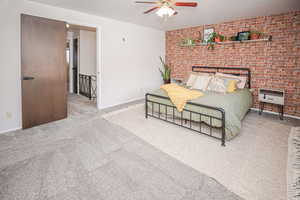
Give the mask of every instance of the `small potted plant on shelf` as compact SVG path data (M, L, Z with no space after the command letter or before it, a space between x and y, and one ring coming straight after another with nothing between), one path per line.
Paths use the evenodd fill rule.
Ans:
M213 50L214 48L214 41L215 43L214 39L215 41L216 32L212 32L214 33L211 33L209 39L207 41L208 46L208 50L211 50L209 49Z
M252 40L256 40L260 38L263 34L262 32L256 31L250 31L250 39Z
M160 67L159 70L160 72L164 82L164 84L169 84L171 81L171 71L170 67L166 64L162 57L160 55L160 60L162 64L163 68L161 69Z
M195 40L191 38L184 38L182 41L182 45L187 46L194 46L195 44Z
M215 43L224 41L225 37L225 36L222 35L215 32L213 32L210 36L208 40L207 39L208 49L212 49L212 50L214 49L214 45Z
M224 41L225 38L226 37L220 34L216 34L214 40L216 42L220 42Z

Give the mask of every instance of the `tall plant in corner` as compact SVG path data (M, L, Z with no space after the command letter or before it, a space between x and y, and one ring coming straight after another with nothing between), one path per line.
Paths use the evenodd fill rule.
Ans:
M162 57L160 55L160 60L162 64L163 67L161 68L159 68L159 70L163 79L164 83L165 84L169 84L171 81L170 82L171 78L171 71L170 67L166 64Z

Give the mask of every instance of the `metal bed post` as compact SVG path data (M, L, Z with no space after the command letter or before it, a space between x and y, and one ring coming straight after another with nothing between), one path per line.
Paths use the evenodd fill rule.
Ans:
M88 94L90 101L92 98L92 90L91 86L92 86L91 80L91 76L88 76L88 91L89 89Z
M145 98L145 117L147 120L148 116L148 93L146 93ZM153 105L152 106L153 108Z
M222 140L221 144L222 143L221 145L225 147L225 138L226 140L225 136L226 138L225 126L226 128L225 123L225 112L223 109L222 114L222 135L221 142Z

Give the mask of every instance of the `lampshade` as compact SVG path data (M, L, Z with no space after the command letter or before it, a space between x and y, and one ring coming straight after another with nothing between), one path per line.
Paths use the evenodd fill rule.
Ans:
M167 6L162 6L156 13L157 15L161 17L166 17L164 16L168 17L172 16L175 12L174 10Z

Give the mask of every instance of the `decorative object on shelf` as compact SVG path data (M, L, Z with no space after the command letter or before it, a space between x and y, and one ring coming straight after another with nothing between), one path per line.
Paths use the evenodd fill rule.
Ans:
M203 42L206 43L207 43L210 38L212 33L214 33L214 29L212 28L206 28L208 29L204 29L203 34Z
M162 70L160 67L159 70L160 72L164 82L164 84L169 84L171 81L171 71L170 67L166 64L162 57L160 55L160 60L163 67Z
M224 36L220 34L216 33L214 39L215 42L223 42L225 40L225 36Z
M260 39L260 37L264 34L262 32L256 31L250 31L250 38L251 40L255 40Z
M229 37L228 41L237 41L237 39L238 41L237 36L232 36L230 37Z
M196 43L200 43L203 42L201 31L197 32L199 33L199 35L198 39L195 40Z
M215 40L216 32L214 32L209 35L209 39L207 41L208 46L208 50L214 50L214 46Z
M237 37L239 41L249 40L250 32L251 31L244 31L242 32L238 32Z
M240 40L238 36L234 36L226 37L222 35L215 32L212 32L209 36L209 37L206 41L204 40L187 38L183 39L179 45L179 46L184 47L204 46L208 46L208 50L213 50L216 44L217 45L223 45L232 44L232 45L244 43L268 42L272 41L272 36L264 34L259 32L261 36L257 39L251 39L250 35L251 33L250 31L247 31L243 32L239 32ZM201 36L200 31L199 34Z
M180 43L184 46L193 46L197 43L196 42L194 39L190 38L184 38L183 40L182 38L182 43Z
M207 42L208 44L208 49L209 49L213 50L214 48L214 44L220 42L222 42L225 38L226 37L222 35L215 32L211 33L209 38Z
M156 14L161 17L165 18L170 17L179 13L175 10L175 7L197 7L198 2L176 2L173 0L159 0L157 1L137 1L134 3L143 4L156 4L152 8L144 12L144 14L147 14L155 10L157 10Z

